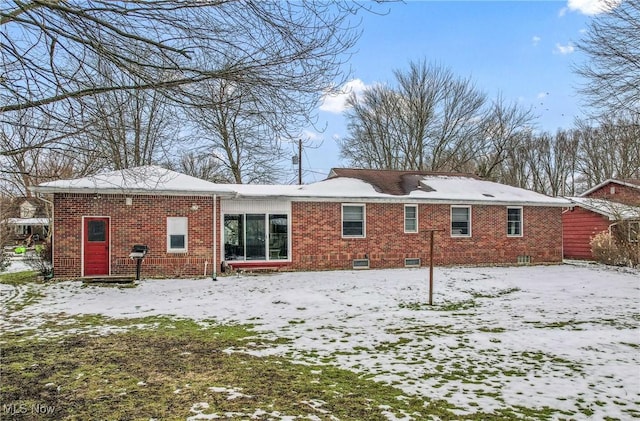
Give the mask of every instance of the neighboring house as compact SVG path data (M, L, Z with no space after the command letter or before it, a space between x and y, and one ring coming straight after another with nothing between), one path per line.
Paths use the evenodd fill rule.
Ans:
M640 206L640 180L621 180L609 179L582 193L579 197L584 197L604 199L633 206Z
M2 214L7 217L2 222L8 225L11 237L11 241L16 244L33 245L35 242L42 241L47 237L50 222L47 216L46 203L41 199L30 197L22 197L12 199L7 211Z
M478 264L556 263L562 260L561 211L568 201L462 174L438 174L425 172L334 169L326 180L308 185L238 185L216 184L156 167L150 166L108 173L80 179L49 182L34 188L36 192L54 194L53 254L55 277L77 277L133 274L135 263L128 257L133 244L145 244L150 248L142 266L143 276L173 277L178 276L215 275L223 263L236 269L277 268L296 270L350 269L356 267L385 268L428 265L430 229L442 230L435 234L434 260L437 265Z
M562 216L563 224L563 240L564 258L593 260L590 242L593 237L602 232L608 232L612 226L622 223L627 224L628 240L633 243L638 242L638 234L640 230L640 180L606 180L606 181L588 190L579 196L567 198L573 202L572 206L565 209Z

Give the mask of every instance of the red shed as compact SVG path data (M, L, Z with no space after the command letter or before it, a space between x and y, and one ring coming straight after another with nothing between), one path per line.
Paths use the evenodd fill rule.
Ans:
M562 212L563 234L563 253L565 258L592 260L590 241L596 235L604 231L608 231L610 226L620 219L627 220L633 220L640 219L640 207L626 205L608 200L584 197L569 198L575 205Z

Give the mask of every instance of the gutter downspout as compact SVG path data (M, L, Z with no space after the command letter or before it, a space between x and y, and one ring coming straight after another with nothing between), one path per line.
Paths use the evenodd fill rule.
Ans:
M217 196L215 193L213 196L213 256L213 261L212 280L217 282Z

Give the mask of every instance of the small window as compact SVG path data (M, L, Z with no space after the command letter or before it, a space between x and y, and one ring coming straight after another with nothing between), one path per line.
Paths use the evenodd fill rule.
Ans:
M405 205L404 210L404 229L405 233L418 233L418 209L417 205Z
M419 258L405 258L405 267L420 267L421 265L421 259Z
M369 269L369 259L355 259L352 261L353 269Z
M106 242L106 225L105 221L101 220L93 220L88 222L87 227L88 231L87 240L90 242Z
M342 205L342 237L365 237L365 205Z
M174 253L182 253L187 252L188 236L188 218L184 217L167 217L167 252Z
M471 237L471 206L451 206L451 236L456 237Z
M640 221L636 221L638 222L630 222L629 225L629 241L632 242L639 242L640 240Z
M522 237L522 207L507 207L507 236L512 237Z

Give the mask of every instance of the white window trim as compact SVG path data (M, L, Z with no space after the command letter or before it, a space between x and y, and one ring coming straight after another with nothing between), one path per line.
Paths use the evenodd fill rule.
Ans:
M521 206L507 206L507 214L506 221L507 237L514 238L518 238L523 237L524 231L524 214L523 207ZM509 234L508 229L509 231L509 227L508 210L511 209L519 209L520 211L520 234Z
M404 221L403 219L404 232L409 234L418 233L419 231L419 206L416 204L408 204L404 205ZM406 230L407 215L406 211L408 207L416 208L415 209L415 219L416 223L415 230L411 231Z
M222 246L219 256L222 262L226 259L224 247L226 241L224 220L227 215L241 215L245 219L247 214L265 214L265 226L268 227L269 223L269 216L279 214L286 215L287 219L287 255L286 259L272 259L267 245L267 255L265 260L254 260L251 262L280 262L284 263L292 261L292 219L290 211L286 211L270 210L262 212L258 211L232 211L221 213L220 222L220 227ZM231 263L234 264L248 262L247 260L232 260ZM270 232L266 232L266 244L268 244L270 236ZM245 228L243 234L246 238L246 220L242 223Z
M631 238L632 226L636 225L637 227L635 231L638 232L640 232L640 221L630 221L629 224L628 241L631 243L635 243L640 241L640 240Z
M450 221L449 225L451 230L450 236L456 238L468 238L472 237L472 207L469 205L450 205ZM468 214L469 216L468 225L469 223L469 234L454 234L452 229L453 219L453 208L465 208L469 210Z
M188 253L188 234L189 228L188 230L189 224L188 217L167 217L166 222L166 237L167 253ZM186 224L184 235L185 237L185 248L171 248L170 235L175 234L179 235L184 233L180 232L170 230L170 220L184 220Z
M342 238L351 239L355 239L366 238L366 204L360 203L343 203L341 207L341 222L340 229ZM344 235L344 206L355 206L362 207L363 211L363 231L362 235Z

